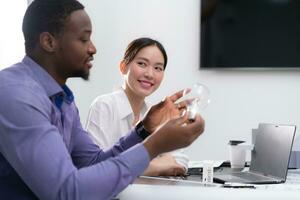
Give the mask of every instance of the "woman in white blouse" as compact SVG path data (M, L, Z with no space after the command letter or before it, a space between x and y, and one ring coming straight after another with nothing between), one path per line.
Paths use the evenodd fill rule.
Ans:
M159 87L164 76L164 71L167 64L167 55L163 46L157 41L150 38L140 38L131 42L128 46L124 55L124 57L120 64L120 70L125 79L124 84L121 89L112 93L99 96L91 104L87 121L86 128L92 138L100 147L105 148L110 147L129 131L142 117L148 109L145 98L154 92ZM173 156L169 153L160 156L152 160L148 168L144 173L144 175L156 176L163 175L180 175L185 173L185 167L176 162Z

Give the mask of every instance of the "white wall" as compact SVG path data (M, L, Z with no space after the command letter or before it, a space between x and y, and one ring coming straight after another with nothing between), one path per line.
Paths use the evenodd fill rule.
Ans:
M97 95L109 92L115 87L120 85L122 80L118 70L118 64L123 55L126 45L136 37L147 36L160 40L165 46L169 57L169 61L162 86L150 99L153 102L159 101L162 97L180 89L190 86L196 82L202 82L210 88L211 94L211 103L203 115L206 120L206 131L195 143L186 150L187 154L193 159L228 159L227 145L228 139L241 139L250 140L251 129L257 127L259 122L268 122L300 125L300 70L266 70L262 69L246 70L199 70L199 40L200 6L199 0L90 0L81 0L92 20L94 30L93 39L98 50L91 73L90 82L85 82L79 79L70 80L69 83L75 94L83 124L86 119L89 105Z
M23 35L22 32L22 21L27 5L27 0L9 0L4 3L2 2L3 5L0 6L0 23L1 27L0 36L0 70L4 68L8 67L23 58L25 52Z

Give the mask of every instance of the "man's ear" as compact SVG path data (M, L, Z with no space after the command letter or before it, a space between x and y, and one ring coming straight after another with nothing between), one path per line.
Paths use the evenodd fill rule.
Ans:
M127 69L126 65L125 60L122 60L120 63L119 68L121 72L123 75L127 73Z
M57 42L54 36L52 35L48 32L44 32L40 34L39 39L40 44L42 49L43 49L48 52L53 52L55 50L57 43Z

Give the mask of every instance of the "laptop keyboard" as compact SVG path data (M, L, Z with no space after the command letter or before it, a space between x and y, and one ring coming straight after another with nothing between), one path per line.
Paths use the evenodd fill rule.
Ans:
M250 181L265 180L273 180L275 179L264 176L256 174L245 172L241 173L236 173L232 174L232 176L237 177L241 179Z

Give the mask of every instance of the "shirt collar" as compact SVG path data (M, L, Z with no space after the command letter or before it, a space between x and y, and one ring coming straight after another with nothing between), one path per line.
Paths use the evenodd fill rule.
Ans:
M52 96L53 99L55 104L57 107L57 108L61 109L63 102L67 102L66 103L70 104L74 101L74 97L72 91L65 85L61 88L63 88L63 92L60 92Z
M124 90L125 89L120 88L116 93L118 96L118 98L116 98L117 105L119 105L119 115L121 119L127 118L129 116L133 114L133 112L130 103ZM148 105L145 101L144 103L141 112L142 115L146 112L149 106Z

